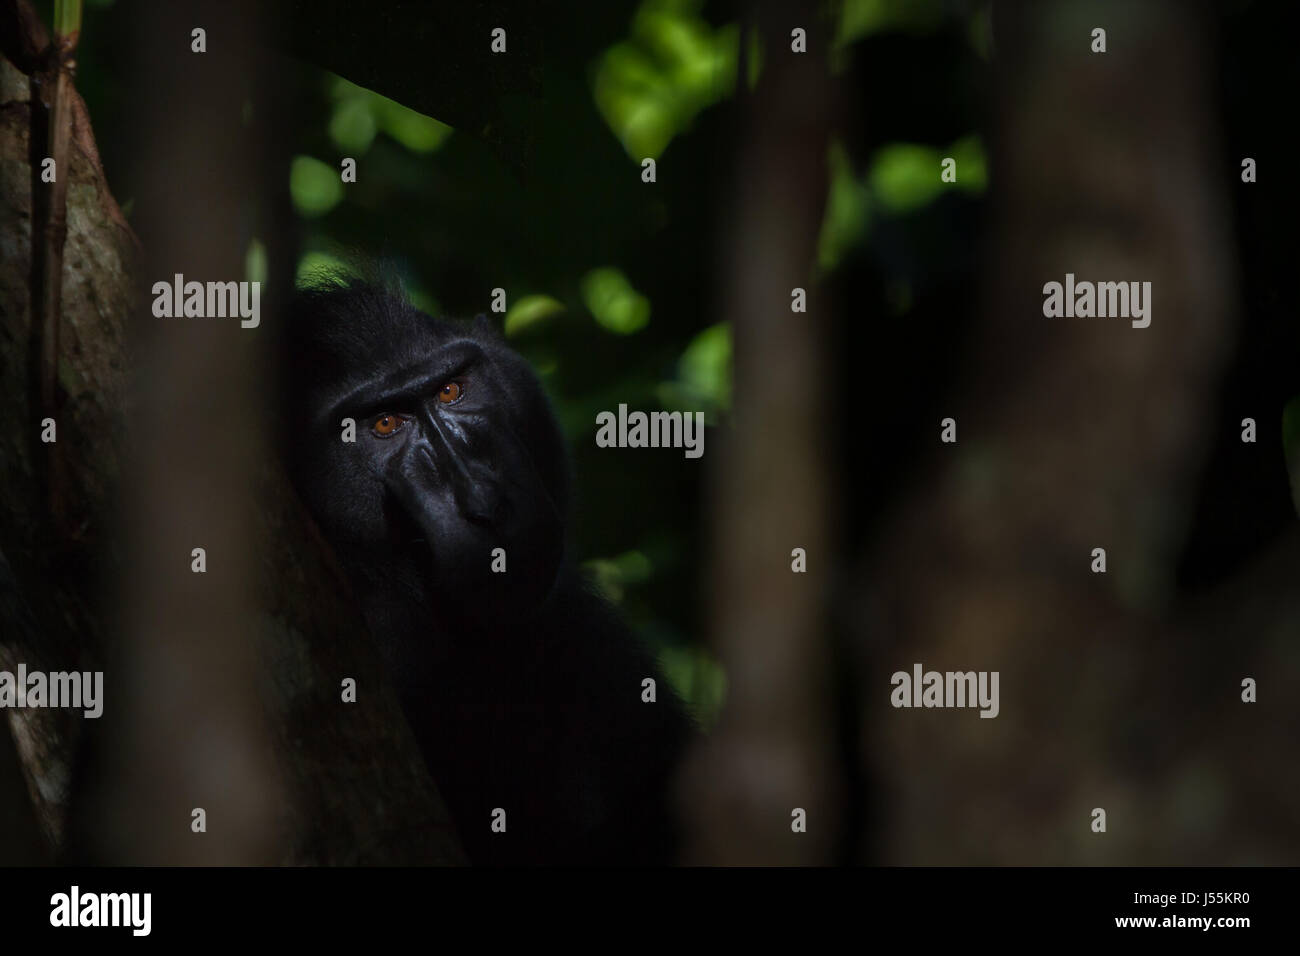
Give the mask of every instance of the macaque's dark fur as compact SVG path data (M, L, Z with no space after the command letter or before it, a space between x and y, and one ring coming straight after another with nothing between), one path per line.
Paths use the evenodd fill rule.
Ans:
M677 758L691 732L689 720L648 654L576 571L565 537L570 482L563 438L536 376L485 318L466 323L432 319L386 288L363 282L336 281L297 295L281 328L282 399L292 479L350 577L364 616L401 695L402 705L473 863L669 862L675 845L668 792ZM419 396L398 408L373 395L404 370L428 368L434 379L462 352L470 355L462 403L448 408ZM395 443L370 431L376 413L413 413ZM491 545L506 550L508 573L489 572ZM355 417L357 443L342 443L340 419ZM642 702L642 680L656 680L658 702ZM506 810L506 833L490 829L495 808Z

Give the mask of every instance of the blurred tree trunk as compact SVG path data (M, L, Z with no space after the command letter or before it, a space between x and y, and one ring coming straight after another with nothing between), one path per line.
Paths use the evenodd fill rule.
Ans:
M268 148L256 138L275 128L276 97L264 87L267 63L250 55L260 32L250 4L209 4L200 9L159 2L137 13L140 74L136 86L136 219L150 254L143 258L103 179L83 102L75 100L59 380L64 394L58 437L68 474L72 535L62 534L48 522L37 465L39 422L31 402L29 269L31 204L30 107L23 58L45 45L26 0L2 0L5 49L0 117L0 249L0 376L5 412L0 418L4 489L0 497L0 546L13 576L4 590L0 667L104 669L104 717L94 722L62 710L11 710L6 713L47 843L66 858L135 863L457 863L462 857L451 826L347 594L266 445L263 340L274 327L274 296L263 298L261 328L242 330L237 320L152 319L146 294L153 281L179 272L199 281L241 279ZM290 273L283 223L268 223L272 276ZM208 53L190 53L190 30L207 30ZM207 548L208 573L190 572L193 547ZM343 678L357 679L358 703L341 702ZM206 809L208 833L192 834L190 812ZM185 84L157 82L157 76L188 77Z
M831 779L831 711L825 607L832 542L829 526L831 481L827 468L829 421L824 350L831 304L812 289L818 235L827 193L827 152L834 102L824 48L801 54L790 51L790 29L801 24L812 36L826 36L820 21L791 22L776 3L758 5L765 59L758 89L746 97L743 65L738 84L743 126L735 193L721 219L735 224L721 261L724 307L735 341L733 428L719 441L712 478L713 554L712 645L728 676L728 697L717 729L698 746L683 774L684 815L693 830L686 861L711 864L800 864L826 862L836 830L836 791ZM792 289L808 292L807 312L792 312ZM809 574L792 571L794 548L806 551ZM805 810L807 832L792 832L795 809Z
M1240 703L1240 679L1263 671L1263 658L1227 668L1234 628L1198 633L1207 619L1173 614L1172 575L1213 416L1214 389L1232 339L1233 260L1223 194L1236 183L1236 170L1222 166L1214 122L1211 47L1201 6L1165 1L1086 4L1055 2L998 3L994 23L1000 122L993 160L995 224L984 308L969 381L957 409L958 444L936 446L934 468L900 511L863 579L873 595L860 635L874 671L867 675L866 758L883 785L882 862L922 864L1222 863L1277 860L1268 833L1296 835L1295 812L1286 828L1251 823L1252 809L1277 803L1241 767L1248 741L1266 742L1275 758L1295 751L1264 711ZM990 721L971 711L892 709L889 674L918 662L928 669L1000 671L1001 714ZM1140 330L1121 318L1044 318L1042 285L1068 273L1082 280L1151 281L1151 325ZM1278 555L1252 586L1268 597L1250 598L1240 584L1215 600L1219 616L1234 617L1253 601L1273 601L1295 585ZM1091 54L1091 30L1107 27L1110 52ZM1295 634L1297 601L1290 596L1276 609ZM1107 573L1091 574L1093 548L1106 549ZM1091 812L1106 809L1108 832L1093 834Z

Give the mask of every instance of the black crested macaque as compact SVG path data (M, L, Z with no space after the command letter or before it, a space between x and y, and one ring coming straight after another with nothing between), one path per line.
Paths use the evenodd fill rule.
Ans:
M468 323L432 319L380 284L337 280L297 294L283 324L280 349L289 474L349 577L362 612L401 696L403 708L473 863L671 863L675 840L668 793L678 756L692 732L692 724L649 655L579 575L566 548L569 467L560 430L535 374L485 317ZM642 702L642 680L655 678L658 702ZM506 811L504 834L491 828L496 808ZM345 418L355 420L355 443L343 441Z

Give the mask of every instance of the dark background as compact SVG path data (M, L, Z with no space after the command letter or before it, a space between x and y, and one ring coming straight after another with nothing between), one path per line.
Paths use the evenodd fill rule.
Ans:
M720 554L739 546L714 519L734 473L718 467L744 402L733 377L733 345L747 335L726 278L743 239L736 210L771 198L748 185L762 147L751 116L763 117L786 50L757 40L768 23L805 27L830 108L818 151L826 160L814 254L785 285L807 287L825 365L812 379L769 352L745 388L771 394L814 392L824 455L806 468L825 479L826 550L811 557L824 671L805 742L827 816L814 862L1296 862L1300 831L1295 792L1294 686L1296 514L1284 449L1283 410L1300 392L1300 334L1283 285L1293 276L1295 201L1288 168L1287 91L1297 87L1289 3L1079 5L847 0L814 14L792 6L647 0L641 3L548 3L520 11L485 3L454 12L412 4L269 4L257 32L273 55L241 92L257 122L274 112L269 179L239 206L237 244L249 278L285 277L284 249L298 278L360 258L385 262L424 310L461 317L489 310L494 287L507 292L506 335L537 367L570 441L578 481L576 545L600 586L661 654L667 675L723 746L738 673L722 607L745 600L716 576ZM1186 377L1192 404L1160 403L1160 369L1182 368L1175 338L1149 356L1151 390L1086 369L1076 386L1114 434L1152 414L1191 449L1166 469L1178 486L1150 491L1158 509L1160 547L1128 557L1138 581L1111 606L1081 577L1084 612L1049 587L1063 630L1026 627L1033 647L991 639L974 623L959 655L923 655L927 624L893 614L890 601L940 604L962 566L942 537L944 508L926 497L943 483L938 421L949 414L988 467L1021 470L1048 438L998 446L998 429L1017 430L997 383L1055 368L1050 345L1002 337L1011 323L1042 324L1040 286L1070 269L1083 278L1146 279L1141 267L1089 270L1087 248L1111 235L1142 264L1163 240L1149 225L1178 217L1124 185L1111 205L1088 203L1090 183L1124 183L1123 149L1107 149L1112 123L1115 143L1138 142L1144 162L1186 189L1186 208L1217 203L1207 232L1223 295L1206 306L1221 327L1203 371ZM184 84L139 46L147 4L88 0L76 67L109 187L148 251L165 184L138 176L142 119L138 83ZM979 745L930 723L946 745L1003 769L975 779L888 722L933 717L883 709L887 673L920 660L942 669L998 669L1006 654L1024 662L1075 715L1057 724L1003 681L1003 715L992 723L1006 740ZM705 411L710 428L702 461L665 451L596 449L594 415L619 406ZM1187 52L1177 114L1205 128L1202 165L1183 179L1185 153L1155 133L1144 143L1125 117L1164 116L1159 59L1144 61L1127 46L1140 34ZM1078 203L1037 213L1078 257L1048 271L1025 269L1015 297L1003 293L1021 263L1006 230L1035 176L1057 197L1079 182ZM1122 805L1146 828L1111 853L1085 848L1089 808ZM1157 280L1152 330L1106 325L1116 343L1193 325ZM1033 152L1024 137L1048 124L1024 105L1047 75L1065 91L1049 112L1062 120ZM1033 549L1011 532L983 540L992 563L1029 561ZM1239 679L1258 677L1270 716L1240 718ZM1140 470L1124 439L1109 447L1079 445L1079 456ZM1068 502L1123 490L1069 487L1067 467L1048 510L1077 514ZM983 620L993 634L1022 634L1004 601ZM509 57L490 59L482 26L508 27ZM968 811L988 823L992 834L953 840ZM1034 592L1007 573L1007 600L1036 607ZM1088 56L1088 31L1107 26L1109 53ZM958 156L959 182L938 182L938 160ZM358 182L338 184L340 158L357 159ZM1141 697L1153 673L1181 688ZM1242 157L1258 160L1259 182L1240 182ZM641 182L642 157L658 159L657 183ZM760 747L760 763L778 778L787 766ZM736 720L760 710L746 684ZM1239 440L1245 416L1257 419L1258 443ZM1195 274L1191 256L1156 280ZM1274 790L1240 770L1247 758ZM1096 634L1130 634L1119 650ZM1059 753L1044 762L1040 731ZM1243 720L1273 725L1263 739ZM898 741L882 759L879 737ZM970 593L996 593L982 578Z

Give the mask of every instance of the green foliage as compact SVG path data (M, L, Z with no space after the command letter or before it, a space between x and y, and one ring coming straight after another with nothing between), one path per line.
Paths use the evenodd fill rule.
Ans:
M55 33L65 37L80 31L82 22L82 0L55 0L53 25Z
M712 656L701 647L667 639L663 634L653 642L658 648L658 658L667 682L706 729L714 724L725 700L726 682L725 672ZM644 584L652 578L655 570L651 560L642 550L631 550L612 558L598 559L586 562L583 566L605 598L616 604L623 604L631 587Z
M627 586L644 582L651 576L653 569L651 562L642 552L633 550L624 553L614 558L596 559L586 562L583 568L589 573L601 592L607 599L616 604L622 603Z
M842 72L848 63L849 49L855 42L881 33L904 32L915 35L932 32L940 26L947 14L942 0L842 0L839 19L830 52L830 64L833 72Z
M854 175L850 159L841 143L833 141L828 150L830 181L826 210L819 238L818 265L823 273L835 270L847 251L867 237L874 211L892 215L908 215L922 210L944 191L953 189L979 194L987 188L987 165L982 144L977 135L971 134L956 141L945 150L917 143L891 143L875 152L864 180L860 181ZM942 181L942 161L947 157L956 161L956 182Z
M715 424L719 416L730 409L732 382L732 341L730 324L723 321L697 334L684 351L678 364L676 379L660 383L656 390L656 394L663 408L669 411L704 411L708 424Z
M854 177L849 157L842 143L837 140L831 143L828 152L830 171L830 184L827 206L818 243L818 266L824 272L832 271L839 263L845 251L865 237L870 222L871 190Z
M368 150L378 130L374 109L366 97L346 97L335 105L329 121L328 130L330 137L341 150L354 157L362 155Z
M696 114L734 91L738 54L738 29L733 25L714 29L697 14L699 3L692 0L645 0L635 15L629 39L607 50L596 67L593 88L594 99L602 116L633 159L657 158L675 135L688 128Z
M977 134L971 134L956 141L949 147L947 154L957 161L957 182L951 185L974 194L984 192L988 184L987 162L982 142Z
M727 686L726 674L718 662L702 647L695 645L663 645L659 655L659 661L668 682L707 732L716 724L725 701Z
M349 265L338 257L321 251L308 251L300 258L296 272L295 280L298 287L309 285L331 276L347 275L351 272Z
M946 15L943 4L936 0L843 0L840 18L833 43L835 48L842 48L859 40L878 33L899 30L915 33L926 33L938 27Z
M868 176L873 194L886 209L895 213L905 213L921 207L933 200L946 185L940 179L941 153L936 148L915 144L898 143L888 145L877 154Z
M333 209L343 197L343 189L340 171L314 158L307 156L298 156L293 159L290 170L290 192L293 203L298 212L305 217L321 216Z
M703 637L698 555L706 545L708 523L695 508L702 468L676 454L594 449L594 415L626 403L633 409L703 412L710 425L724 424L732 406L732 329L708 307L719 245L715 174L740 162L708 110L736 92L738 80L756 86L766 59L788 56L789 28L802 25L814 35L810 58L820 57L815 4L784 27L785 44L764 49L754 24L719 23L702 0L638 0L631 18L606 6L589 7L591 30L569 32L541 53L546 102L505 102L502 113L465 111L468 135L337 76L299 62L283 134L298 155L288 173L301 241L296 281L349 272L354 250L397 274L415 307L434 315L468 316L483 310L491 288L511 290L504 331L538 371L571 445L582 496L573 531L576 553L603 556L589 570L639 633L662 651L669 682L707 723L721 706L726 680L714 660L692 646ZM969 130L978 119L957 99L921 112L929 119L901 134L919 139L937 128L933 146L871 138L896 127L889 120L867 129L866 152L855 158L838 142L828 152L830 180L817 255L822 272L841 268L854 249L886 237L873 232L886 217L923 217L944 189L983 190L987 176L978 139L965 136L943 151L942 140ZM891 80L905 57L921 57L915 73L949 85L966 82L988 37L988 0L962 6L940 0L831 0L840 12L833 43L841 56L871 56L877 79ZM96 41L79 48L78 87L88 98L109 171L129 169L139 143L107 136L133 108L119 55L127 4L84 0L86 28ZM966 62L936 43L933 57L868 41L886 33L946 29L958 8L971 12ZM483 145L476 119L520 126L530 120L529 177L519 178ZM926 276L912 273L863 286L862 300L845 303L853 314L906 313ZM660 157L671 143L673 173L653 189L642 187L620 156ZM267 279L267 249L255 238L245 251L244 274L250 280ZM901 86L881 102L915 103L924 91ZM939 158L958 160L958 183L941 184ZM339 160L358 159L358 182L341 183ZM914 241L910 221L889 235L895 245ZM921 241L903 253L925 263L933 251ZM36 0L47 24L52 22L54 0Z
M545 295L529 295L520 298L509 307L505 317L504 332L507 337L514 337L535 326L540 326L548 317L565 311L565 305L553 297Z
M431 153L437 150L453 132L453 128L340 77L331 75L327 81L333 106L328 126L329 136L339 148L350 154L362 155L369 149L377 133L381 130L411 151L417 153Z
M650 316L650 302L646 297L635 290L621 271L611 267L594 269L587 273L581 281L581 291L584 302L599 325L611 332L621 335L632 334L647 326Z

